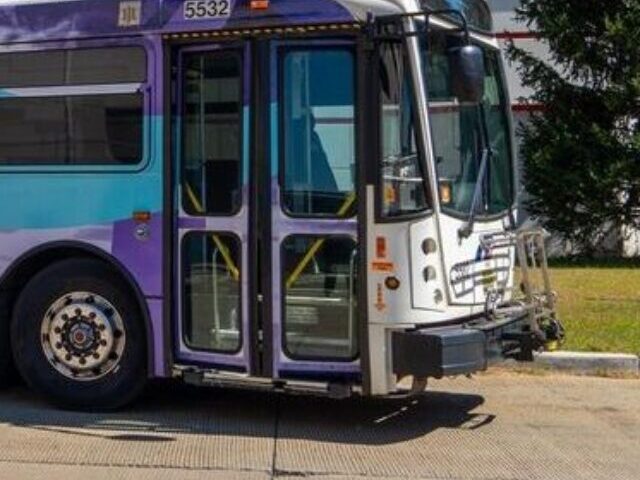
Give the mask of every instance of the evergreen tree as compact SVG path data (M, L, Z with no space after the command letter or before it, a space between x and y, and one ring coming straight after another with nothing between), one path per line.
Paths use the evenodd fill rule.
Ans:
M523 84L536 92L529 101L542 104L544 108L533 116L526 126L520 128L525 187L531 197L527 202L527 209L549 229L561 235L587 254L592 253L599 241L611 231L626 226L640 227L640 0L523 0L517 12L518 21L537 33L550 49L550 59L540 60L511 43L508 48L508 60L519 63L519 71Z

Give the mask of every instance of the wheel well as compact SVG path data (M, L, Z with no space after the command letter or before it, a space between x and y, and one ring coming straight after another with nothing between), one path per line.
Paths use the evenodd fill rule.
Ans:
M64 242L43 247L39 247L19 257L0 279L0 335L8 335L8 328L16 300L26 284L34 275L50 265L59 261L74 258L88 258L98 260L114 271L130 289L138 307L140 314L144 321L149 372L153 372L153 334L147 305L144 296L130 273L115 259L105 252L93 246L73 244Z

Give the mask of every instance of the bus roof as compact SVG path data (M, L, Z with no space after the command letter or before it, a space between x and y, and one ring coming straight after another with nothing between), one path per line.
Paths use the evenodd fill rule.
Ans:
M174 33L228 29L270 28L303 25L350 23L364 20L368 12L378 15L396 13L418 9L418 3L413 0L269 0L267 9L251 9L252 0L230 0L231 7L227 16L215 18L200 8L194 18L188 18L187 4L197 5L198 0L0 0L0 43L17 43L150 33ZM218 8L224 6L226 0L217 0ZM206 5L209 0L199 2Z

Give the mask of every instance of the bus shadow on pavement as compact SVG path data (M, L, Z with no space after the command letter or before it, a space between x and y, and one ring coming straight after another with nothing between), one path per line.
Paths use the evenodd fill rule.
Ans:
M398 443L424 436L438 429L479 429L491 423L496 416L473 411L485 403L481 395L429 391L413 398L391 399L354 398L339 400L319 397L299 396L252 391L211 388L197 388L174 382L154 382L136 403L113 413L67 411L56 409L21 386L0 393L0 433L3 424L53 433L87 436L110 441L155 442L173 442L189 434L243 437L252 436L352 444L379 445Z

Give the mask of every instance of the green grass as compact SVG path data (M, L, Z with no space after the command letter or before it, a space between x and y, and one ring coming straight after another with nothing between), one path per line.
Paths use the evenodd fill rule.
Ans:
M567 331L567 340L563 348L567 350L585 351L618 352L640 354L640 265L609 263L574 265L569 264L561 266L556 264L551 270L553 288L558 294L558 314Z

